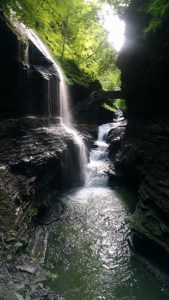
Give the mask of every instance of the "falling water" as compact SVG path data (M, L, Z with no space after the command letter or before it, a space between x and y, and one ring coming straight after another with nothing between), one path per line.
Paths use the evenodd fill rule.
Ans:
M26 67L29 68L29 52L28 54L29 49L28 45L26 45L23 41L19 40L18 42L19 58L20 62Z
M108 151L108 145L106 142L106 137L110 129L113 125L110 123L99 126L98 136L98 140L95 142L94 147L90 154L90 163L88 164L85 185L86 187L99 186L107 186L108 179L108 175L107 175L109 168Z
M42 41L38 36L33 30L28 28L22 23L12 22L17 30L23 34L21 35L26 35L47 59L53 63L53 66L59 76L59 89L60 119L60 123L67 133L68 133L72 136L74 141L78 148L78 158L80 166L81 171L82 179L84 179L86 175L86 171L87 159L85 144L84 144L82 136L75 129L73 125L73 118L71 113L68 88L63 74L61 69L56 63L52 57L48 50ZM56 107L57 99L57 87L56 76L50 81L48 83L48 90L47 94L48 102L48 111L49 119L53 120L52 126L57 125L53 122L55 121L57 112L56 113L57 105ZM41 68L40 72L43 74L43 68ZM50 86L52 83L52 89ZM52 91L52 96L51 93L51 89Z
M83 178L87 177L86 176L86 169L87 161L86 148L83 139L75 129L72 124L73 120L69 103L70 103L68 87L67 87L63 74L60 69L58 67L58 71L60 79L60 96L59 94L60 102L60 121L63 128L69 133L73 136L74 140L78 146L78 156L80 164L80 166Z

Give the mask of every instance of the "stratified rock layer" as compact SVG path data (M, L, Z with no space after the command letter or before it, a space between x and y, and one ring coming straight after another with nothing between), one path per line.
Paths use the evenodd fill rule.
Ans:
M53 65L37 48L27 37L17 32L16 28L10 24L7 23L2 15L0 15L0 37L2 42L0 49L0 64L1 68L0 77L0 96L1 100L0 105L0 118L19 117L28 115L49 116L49 100L55 97L58 89L58 83L59 79L56 70Z
M77 154L79 149L72 136L60 126L59 111L59 82L58 73L52 62L48 60L34 43L24 36L15 25L8 24L2 15L0 15L0 37L3 42L0 48L0 64L1 68L0 75L0 161L0 283L0 298L5 300L39 299L62 300L56 294L45 289L46 275L41 265L44 261L47 244L47 230L39 228L40 232L35 240L31 239L36 225L42 213L47 210L53 199L57 202L57 193L62 190L80 185L82 180L80 173L80 159ZM93 138L83 129L81 134L89 148Z
M125 174L126 181L130 182L138 191L138 204L135 212L131 220L132 225L135 233L143 238L147 237L149 241L154 241L164 249L169 252L169 182L169 124L168 120L169 110L168 99L169 61L169 15L167 11L160 25L156 30L145 35L145 29L148 25L150 16L146 13L144 5L148 1L131 1L131 4L127 10L124 17L127 23L126 28L126 34L127 40L118 59L118 65L122 72L122 83L123 89L128 105L128 123L125 136L114 158L116 171ZM143 244L139 243L140 249Z
M34 252L30 253L28 247L37 216L43 210L47 210L49 204L54 198L57 202L57 192L61 190L76 186L81 183L80 175L80 164L77 158L77 146L72 138L60 125L53 127L45 127L45 121L36 117L26 118L16 119L5 119L0 121L0 137L1 141L0 148L0 250L0 289L2 299L22 299L21 296L25 299L52 299L63 299L46 290L44 286L46 279L43 268L39 265L39 261L44 262L45 251L47 242L47 236L42 236L41 244L38 237L38 258ZM31 246L35 249L34 245Z
M169 154L168 150L169 146L169 140L168 136L169 132L169 124L166 122L162 122L153 124L147 121L147 130L145 130L145 122L139 124L135 123L135 126L129 122L127 128L127 132L120 149L115 156L114 160L115 164L116 172L125 175L124 182L126 181L138 189L138 197L139 201L135 212L131 220L134 228L138 232L147 236L147 237L156 241L168 251L169 251L169 232L168 225L169 203Z
M133 0L125 13L124 18L126 22L126 41L118 58L117 63L122 72L122 86L127 102L129 118L135 119L139 118L141 119L145 118L149 119L155 116L157 120L169 113L169 106L167 98L168 93L169 63L169 29L168 25L169 15L169 11L166 11L160 24L156 29L146 33L145 32L150 22L151 18L147 11L147 8L151 1L149 0L141 0L135 1Z
M42 121L37 118L23 118L21 119L7 119L0 122L1 127L0 134L1 141L0 152L0 184L3 195L11 201L16 209L15 214L15 221L23 230L24 226L28 226L31 221L32 216L37 213L36 208L43 204L52 193L54 191L63 189L73 186L79 185L79 164L76 155L76 146L71 136L66 133L61 126L47 128L49 127L42 127ZM4 223L6 228L6 219Z

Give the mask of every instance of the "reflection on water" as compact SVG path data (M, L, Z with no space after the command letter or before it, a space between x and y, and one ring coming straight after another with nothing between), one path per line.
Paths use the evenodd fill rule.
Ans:
M50 288L55 290L67 299L73 300L120 299L168 299L165 288L152 277L137 260L137 258L131 252L128 242L128 237L130 234L130 227L128 222L129 208L126 203L129 197L131 203L132 195L126 191L114 191L108 188L96 188L92 187L74 190L63 196L62 201L67 205L67 217L60 220L60 222L51 226L49 244L47 256L46 268L57 275L55 279L49 279L48 284ZM124 203L123 198L126 200Z
M91 154L91 160L88 166L88 175L86 181L86 185L82 188L74 189L62 195L60 200L65 205L65 210L64 214L60 216L60 221L51 225L49 229L49 243L47 252L46 265L48 277L48 286L64 297L68 300L95 300L104 299L109 300L113 299L144 300L169 299L166 289L148 273L138 260L137 256L131 251L128 242L130 235L130 227L128 219L130 212L135 201L134 196L128 191L123 189L113 190L107 186L107 176L103 169L108 167L109 162L106 154L107 144L102 141L106 132L101 132L103 133L100 139L97 143L98 148L94 149Z

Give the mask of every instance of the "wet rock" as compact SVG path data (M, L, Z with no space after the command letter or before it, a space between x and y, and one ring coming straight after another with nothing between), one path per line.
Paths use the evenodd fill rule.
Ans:
M14 244L14 246L16 250L17 251L18 251L23 248L24 244L20 242L16 242L18 243Z
M26 38L19 34L14 27L6 22L1 11L0 22L0 35L3 42L2 46L0 48L0 62L1 66L0 79L0 96L1 100L0 105L0 112L1 118L7 118L11 117L13 118L28 115L46 116L50 113L48 112L47 89L52 94L55 88L56 93L59 80L55 69L50 62L35 46L31 41L25 42ZM56 105L56 112L59 113L58 105ZM27 51L28 57L24 57ZM11 55L11 49L13 50ZM29 56L29 62L27 61Z
M124 184L126 182L125 177L123 173L116 170L114 166L114 164L113 164L109 166L109 169L107 173L109 177L109 185L114 187L115 186L119 185L120 184Z
M126 23L126 42L118 58L117 63L122 72L122 88L127 102L128 112L128 123L123 142L113 158L116 171L124 174L125 178L138 192L138 202L136 210L131 219L135 240L141 236L142 244L145 249L148 240L163 248L165 251L169 252L169 233L168 229L169 209L168 199L169 193L169 157L168 153L169 145L169 124L168 120L169 106L168 98L166 96L168 92L169 66L169 29L168 25L169 19L169 11L167 10L161 18L157 27L144 35L151 21L151 14L147 14L147 10L142 7L148 4L146 0L140 1L136 1L132 0L124 15ZM143 244L144 238L146 242Z
M120 147L122 143L126 128L126 124L127 124L126 120L122 120L124 121L120 121L119 124L116 125L118 126L110 130L107 137L107 141L109 144L109 155L113 160L113 158L116 154Z
M7 257L7 261L9 262L12 261L12 255L9 254Z
M160 245L164 249L169 253L169 238L168 240L169 232L168 227L169 205L168 201L169 193L169 177L168 168L169 156L168 152L169 142L169 126L168 121L164 120L152 125L150 120L147 123L143 122L139 125L136 123L128 123L127 132L122 145L118 152L116 154L114 158L116 172L121 172L132 187L138 189L138 204L135 212L131 218L131 222L136 234L137 232Z
M112 164L110 167L108 174L109 176L109 183L112 185L119 183L124 183L125 179L124 178L124 174L114 166L115 161L115 157L117 160L117 154L120 148L123 143L125 133L126 129L127 121L124 117L122 112L120 111L118 111L113 120L112 125L113 128L109 130L106 140L109 145L108 152L109 150L109 156L113 163Z
M84 99L84 94L82 99L77 97L78 101L74 106L75 115L77 122L78 123L82 124L99 125L110 122L112 121L114 116L114 112L108 110L103 107L103 103L105 102L105 99L98 99L98 98L94 90L92 90L88 89L88 96ZM101 89L101 87L96 87L96 91L98 88Z
M29 266L16 266L16 269L19 270L32 274L34 274L36 271L37 270L33 267Z
M76 155L76 146L71 136L64 131L59 125L54 128L42 127L43 119L25 117L21 119L6 119L0 121L0 136L1 140L0 151L0 216L1 220L0 227L1 232L0 237L0 262L2 258L2 269L0 266L0 287L2 287L4 300L9 299L41 299L59 299L57 295L46 290L42 285L46 280L43 270L39 263L44 263L48 235L46 231L42 236L41 241L34 245L33 250L29 257L22 254L28 252L28 242L34 227L39 208L43 206L48 207L48 204L52 197L57 201L57 191L79 184L79 167ZM18 286L19 283L24 286L22 288ZM34 261L30 256L34 257Z
M48 235L46 231L39 244L34 245L32 252L28 254L28 242L37 221L38 214L41 207L48 208L48 204L52 197L57 201L55 195L56 191L79 185L81 181L80 175L80 163L77 159L77 146L72 138L59 124L59 119L55 117L55 127L48 126L51 121L47 116L49 115L47 94L54 99L58 89L58 74L52 64L35 46L30 40L25 43L11 25L7 24L1 12L0 21L0 36L3 41L0 51L0 62L1 66L0 79L0 96L1 100L0 107L0 217L0 285L2 294L0 289L0 298L5 300L26 299L63 299L45 289L43 284L46 280L44 272L38 261L44 263ZM91 137L89 133L82 133L87 144L91 145ZM25 58L26 48L28 50L29 62ZM58 111L58 107L56 102L56 114ZM34 115L28 118L24 115Z
M76 158L76 146L70 135L68 134L59 126L50 130L44 127L35 128L27 127L29 117L21 119L3 120L0 122L2 130L0 130L1 141L0 152L0 193L3 216L2 225L7 228L6 220L9 224L9 228L14 230L20 226L22 232L27 229L32 220L33 216L37 215L39 206L46 202L49 194L58 189L65 188L72 185L76 185L79 183L78 162ZM13 240L17 237L8 237L8 242ZM69 176L65 176L67 169ZM75 168L70 168L72 163ZM11 217L9 218L9 208ZM39 125L42 124L40 119ZM17 137L15 135L17 130ZM37 118L35 123L37 124Z
M49 299L62 300L64 299L56 295L56 294L45 289L44 284L46 282L46 278L44 272L42 268L35 259L33 259L29 256L21 253L20 257L15 256L15 261L10 263L10 267L4 263L1 264L0 275L0 299L4 300L9 299L13 300L20 299L27 299L31 300L36 299Z

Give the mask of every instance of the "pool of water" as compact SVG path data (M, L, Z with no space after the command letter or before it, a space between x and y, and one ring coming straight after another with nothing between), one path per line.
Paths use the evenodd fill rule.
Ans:
M108 300L113 299L154 299L169 299L169 294L164 286L157 281L153 277L140 262L129 246L128 241L130 234L130 227L128 218L130 214L130 209L132 202L132 197L131 193L125 190L113 190L109 188L95 188L91 187L72 190L67 194L63 195L62 200L66 206L66 213L60 221L51 225L49 239L49 244L47 252L46 267L48 278L48 286L64 297L68 300L93 300L104 299Z
M68 300L110 300L114 299L143 300L164 300L169 299L169 293L165 286L155 279L153 275L147 270L140 260L139 256L131 249L129 242L131 235L131 231L129 217L133 210L136 202L136 196L128 190L123 188L113 189L108 186L108 179L107 172L110 163L107 152L108 146L105 141L107 132L114 125L108 124L99 127L98 141L96 141L95 146L90 155L90 162L87 167L85 187L73 189L66 192L59 196L60 202L64 206L64 210L60 214L57 222L53 223L48 227L49 233L49 240L47 249L45 266L48 279L47 285L50 289L55 291ZM53 214L59 210L57 205L53 209Z

